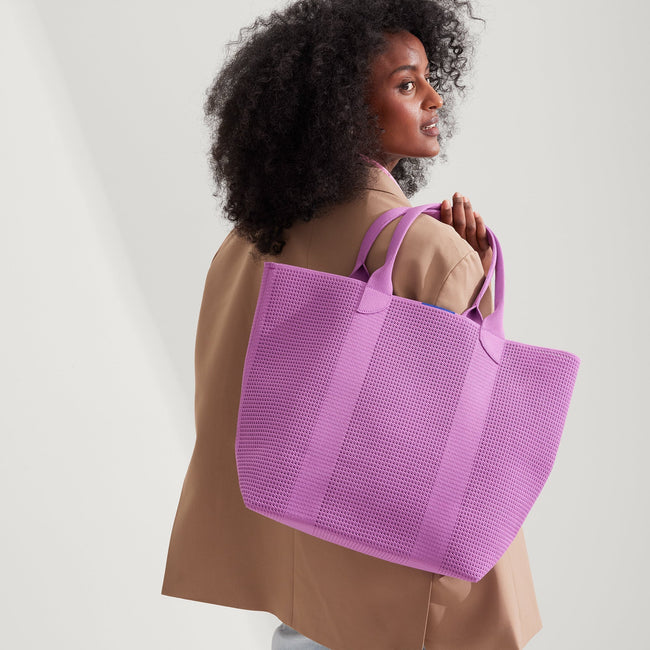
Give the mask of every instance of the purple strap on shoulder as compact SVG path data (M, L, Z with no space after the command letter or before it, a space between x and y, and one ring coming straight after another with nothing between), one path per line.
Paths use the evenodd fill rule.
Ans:
M369 227L362 241L356 263L350 277L366 281L368 285L365 296L360 305L361 311L375 311L387 307L392 293L392 272L397 252L408 229L415 219L422 214L427 214L440 220L440 203L431 203L413 207L403 206L393 208L381 214ZM485 328L501 339L505 338L503 329L504 292L505 284L502 251L497 238L491 229L486 226L487 237L493 251L491 263L482 286L472 305L462 314ZM383 228L394 219L403 216L392 235L384 264L370 276L365 264L370 248ZM494 311L483 319L478 306L490 283L494 274L495 281Z

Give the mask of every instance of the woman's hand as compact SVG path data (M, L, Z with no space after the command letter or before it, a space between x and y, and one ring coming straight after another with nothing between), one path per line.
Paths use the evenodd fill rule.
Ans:
M441 204L441 221L453 227L478 253L486 276L492 259L492 251L488 241L485 225L480 214L472 209L469 199L456 192L453 196L453 206L446 198Z

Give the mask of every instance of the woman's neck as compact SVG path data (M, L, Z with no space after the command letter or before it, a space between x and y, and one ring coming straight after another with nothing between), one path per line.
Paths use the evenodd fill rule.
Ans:
M390 177L397 186L401 188L394 177L388 169L382 164L377 161L366 156L362 154L360 154L362 158L379 168Z

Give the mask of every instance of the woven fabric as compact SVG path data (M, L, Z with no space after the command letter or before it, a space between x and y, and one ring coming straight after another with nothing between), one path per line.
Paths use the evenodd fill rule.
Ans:
M492 264L474 304L461 315L392 294L392 268L403 237L414 219L424 212L438 219L440 203L392 210L379 217L366 233L354 271L349 277L266 261L244 367L235 449L241 495L247 508L316 537L389 561L476 582L493 567L511 543L547 481L556 456L580 361L572 353L506 340L502 328L504 282L502 252L493 231L487 229L493 252ZM384 265L368 278L364 260L380 229L399 216ZM496 278L495 311L483 320L477 307L494 273Z

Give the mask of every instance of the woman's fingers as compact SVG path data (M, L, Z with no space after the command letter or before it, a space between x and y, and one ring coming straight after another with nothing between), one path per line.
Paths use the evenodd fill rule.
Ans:
M471 202L457 191L454 195L451 204L446 198L441 205L441 221L454 227L460 236L467 240L472 247L481 254L482 259L486 259L486 253L491 252L486 229L485 224L480 214L472 209Z
M463 206L464 210L465 228L465 238L475 250L479 250L479 246L477 240L477 228L473 209L468 198L465 198Z
M478 212L474 211L475 220L476 224L476 236L479 248L479 250L487 250L489 247L489 242L486 229L485 224L481 216Z
M453 196L453 226L461 237L465 238L465 213L463 196L457 192Z
M452 213L451 204L446 198L441 205L441 217L440 221L449 225L453 225Z
M479 247L478 252L486 277L491 265L493 252L489 243L486 230L485 225L481 216L479 213L475 212L475 219L477 226L477 239Z

